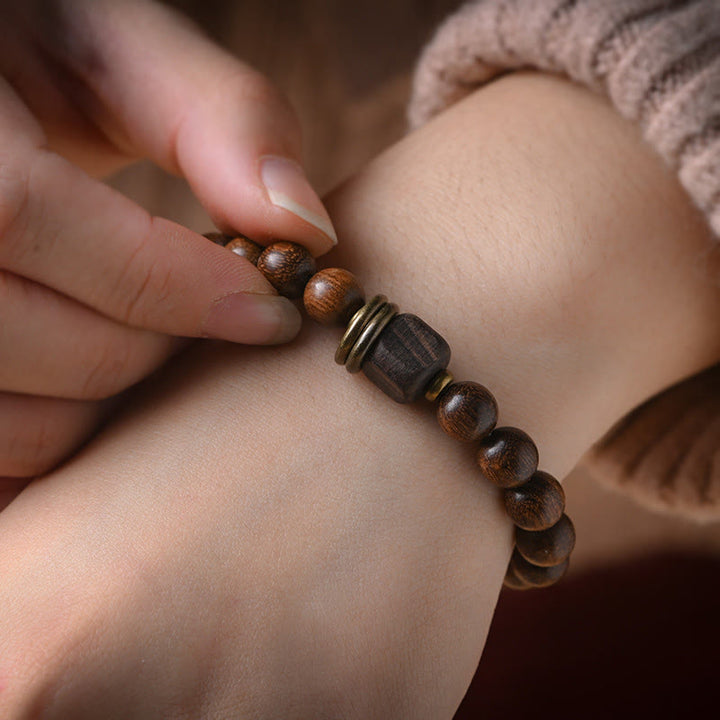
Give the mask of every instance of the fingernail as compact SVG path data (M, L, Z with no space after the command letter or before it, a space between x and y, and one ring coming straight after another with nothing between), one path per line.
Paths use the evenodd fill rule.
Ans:
M307 179L300 165L289 159L277 156L265 156L261 161L260 174L270 199L273 204L295 214L321 231L332 241L333 245L337 244L337 237L331 221L322 203Z
M203 324L202 332L205 337L227 340L247 344L278 344L287 342L296 336L301 326L301 316L296 307L286 298L279 296L239 292L222 297L213 304Z

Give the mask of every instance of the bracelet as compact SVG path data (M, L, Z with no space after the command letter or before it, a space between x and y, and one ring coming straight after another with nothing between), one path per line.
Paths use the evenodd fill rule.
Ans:
M411 314L398 314L398 308L383 295L376 295L366 302L363 290L354 276L346 270L338 268L317 269L314 258L302 246L286 241L278 241L264 248L245 237L208 233L206 237L253 262L281 295L293 299L302 298L306 313L320 324L346 327L335 354L335 361L353 374L360 371L392 399L400 403L410 403L424 398L437 404L437 419L440 426L451 437L466 443L477 442L477 462L483 475L502 490L505 509L515 525L515 545L504 581L505 586L515 589L550 586L565 574L575 542L575 531L571 521L565 513L565 495L560 483L551 475L538 469L538 450L531 438L523 431L512 427L497 427L498 409L494 396L483 385L468 381L456 382L447 368L451 353L448 343L420 318Z

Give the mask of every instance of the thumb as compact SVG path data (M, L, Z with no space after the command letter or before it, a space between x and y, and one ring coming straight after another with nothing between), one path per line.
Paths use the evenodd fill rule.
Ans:
M67 61L99 100L103 110L99 121L115 142L149 158L168 170L183 175L218 226L227 231L238 231L263 243L279 237L298 242L315 254L326 253L336 242L336 235L323 204L307 180L300 164L301 145L299 124L290 105L266 78L213 44L186 19L160 4L142 1L118 3L104 0L74 6L78 15L66 24L62 53Z

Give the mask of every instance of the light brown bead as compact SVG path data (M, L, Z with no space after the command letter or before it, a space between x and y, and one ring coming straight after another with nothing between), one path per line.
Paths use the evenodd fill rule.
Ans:
M523 485L505 490L504 500L507 513L516 525L524 530L539 531L549 528L559 521L564 511L565 503L565 496L562 487L556 479L546 472L538 471Z
M575 534L574 527L569 517L563 514L558 522L548 529L541 531L528 531L516 527L516 546L521 555L529 562L535 565L545 567L557 565L561 563L569 557L575 545Z
M225 246L226 249L246 259L250 262L256 265L260 256L264 249L262 246L242 235L239 235L229 240Z
M508 572L519 582L524 582L527 586L534 587L546 587L555 583L563 577L567 571L569 564L567 559L560 564L549 567L541 567L530 563L515 549L512 555Z
M497 421L498 408L494 397L485 387L475 382L465 381L451 384L443 391L438 400L437 419L440 426L448 435L460 441L469 442L478 440L486 435L494 428Z
M531 438L524 431L511 427L501 427L494 430L481 441L477 453L477 462L484 475L497 486L505 488L519 485L527 481L537 468L538 462L538 450Z
M307 283L316 270L316 264L314 259L308 251L300 245L286 241L278 241L267 247L261 254L257 263L258 268L275 288L279 294L292 299L301 297Z
M350 319L365 303L364 295L361 287L353 274L346 270L338 268L328 268L319 271L312 276L305 287L303 295L303 302L306 311L311 318L322 324L329 325L346 325Z

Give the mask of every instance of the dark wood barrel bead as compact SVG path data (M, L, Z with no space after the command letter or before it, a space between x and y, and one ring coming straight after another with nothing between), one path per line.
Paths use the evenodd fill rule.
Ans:
M278 241L264 249L257 262L257 266L269 281L281 295L294 299L302 296L305 286L316 270L316 263L311 254L302 246L286 241Z
M575 545L575 530L572 522L567 515L563 514L558 522L548 529L541 531L530 531L516 528L516 547L519 553L528 561L534 565L545 567L557 565L561 563L569 557Z
M256 265L260 256L264 250L263 246L258 244L244 236L239 235L229 240L229 241L224 247L235 254L245 258L250 262Z
M391 320L368 351L362 365L362 369L366 376L395 401L401 403L410 403L422 398L427 387L440 370L445 369L449 363L451 352L448 343L434 330L417 316L409 314L399 314Z
M538 450L531 438L524 431L511 427L501 427L494 430L481 440L477 453L477 462L484 475L497 486L505 488L517 486L527 481L537 469L538 461Z
M488 389L478 383L467 381L453 383L444 389L438 399L437 419L441 428L450 436L460 441L469 442L480 439L492 431L496 424L498 412L497 402Z
M509 571L519 582L523 582L532 587L546 587L555 583L563 577L567 571L569 564L568 558L556 566L544 567L534 565L525 560L520 553L515 549L510 562Z
M346 270L338 268L328 268L319 271L311 277L306 286L303 295L303 302L306 311L311 318L322 324L331 325L346 325L352 317L365 303L364 293L354 275Z
M516 525L524 530L537 531L545 530L556 524L563 514L565 505L565 496L561 485L554 477L544 471L537 471L527 482L520 486L506 489L504 495L504 500L507 513Z

